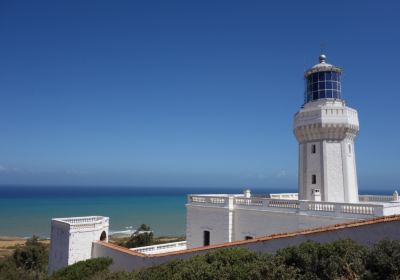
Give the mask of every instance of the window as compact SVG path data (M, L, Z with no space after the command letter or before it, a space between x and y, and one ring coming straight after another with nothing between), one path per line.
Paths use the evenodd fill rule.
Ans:
M100 236L100 241L106 241L107 235L105 231L103 231Z
M203 234L203 246L209 246L210 244L210 231L204 231Z
M316 145L314 144L312 144L311 149L312 154L315 154L316 152Z
M312 184L316 184L316 176L314 173L312 176Z
M245 240L250 240L254 238L251 236L245 236Z
M306 77L305 100L308 102L315 100L329 98L341 98L340 76L341 74L340 72L330 71L320 71L322 72L317 72L310 75Z
M351 144L348 144L348 153L351 154L352 152Z

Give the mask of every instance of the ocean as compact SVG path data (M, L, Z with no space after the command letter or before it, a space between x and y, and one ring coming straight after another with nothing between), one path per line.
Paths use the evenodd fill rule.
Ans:
M185 234L186 220L185 204L187 199L187 194L204 193L241 193L243 189L237 188L182 188L160 187L90 187L12 186L0 186L0 236L11 236L28 237L35 235L45 238L50 238L50 218L60 217L99 215L110 217L110 233L133 229L144 223L150 226L157 236L180 236ZM253 193L290 192L296 192L296 189L252 189ZM387 192L380 191L366 192L370 194L382 194Z

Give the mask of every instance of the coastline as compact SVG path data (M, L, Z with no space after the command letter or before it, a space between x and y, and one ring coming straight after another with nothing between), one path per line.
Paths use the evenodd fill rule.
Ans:
M14 236L0 236L0 260L12 255L15 249L24 245L25 245L26 241L26 240L30 238L26 237L26 238ZM40 239L40 242L44 244L49 245L51 240L47 239Z

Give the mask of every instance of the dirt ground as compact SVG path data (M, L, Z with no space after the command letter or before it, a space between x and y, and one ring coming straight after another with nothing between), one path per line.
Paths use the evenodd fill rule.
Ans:
M0 237L0 260L9 256L13 253L16 247L24 245L26 241L27 240L19 237L1 236ZM51 242L48 240L42 240L44 241L39 241L45 244L49 244Z

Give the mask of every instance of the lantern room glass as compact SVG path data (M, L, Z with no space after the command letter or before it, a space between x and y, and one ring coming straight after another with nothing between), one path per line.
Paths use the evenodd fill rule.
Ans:
M336 71L322 71L316 72L311 74L306 77L306 92L305 101L306 103L311 101L321 99L328 98L341 99L341 81L340 79L341 73Z

